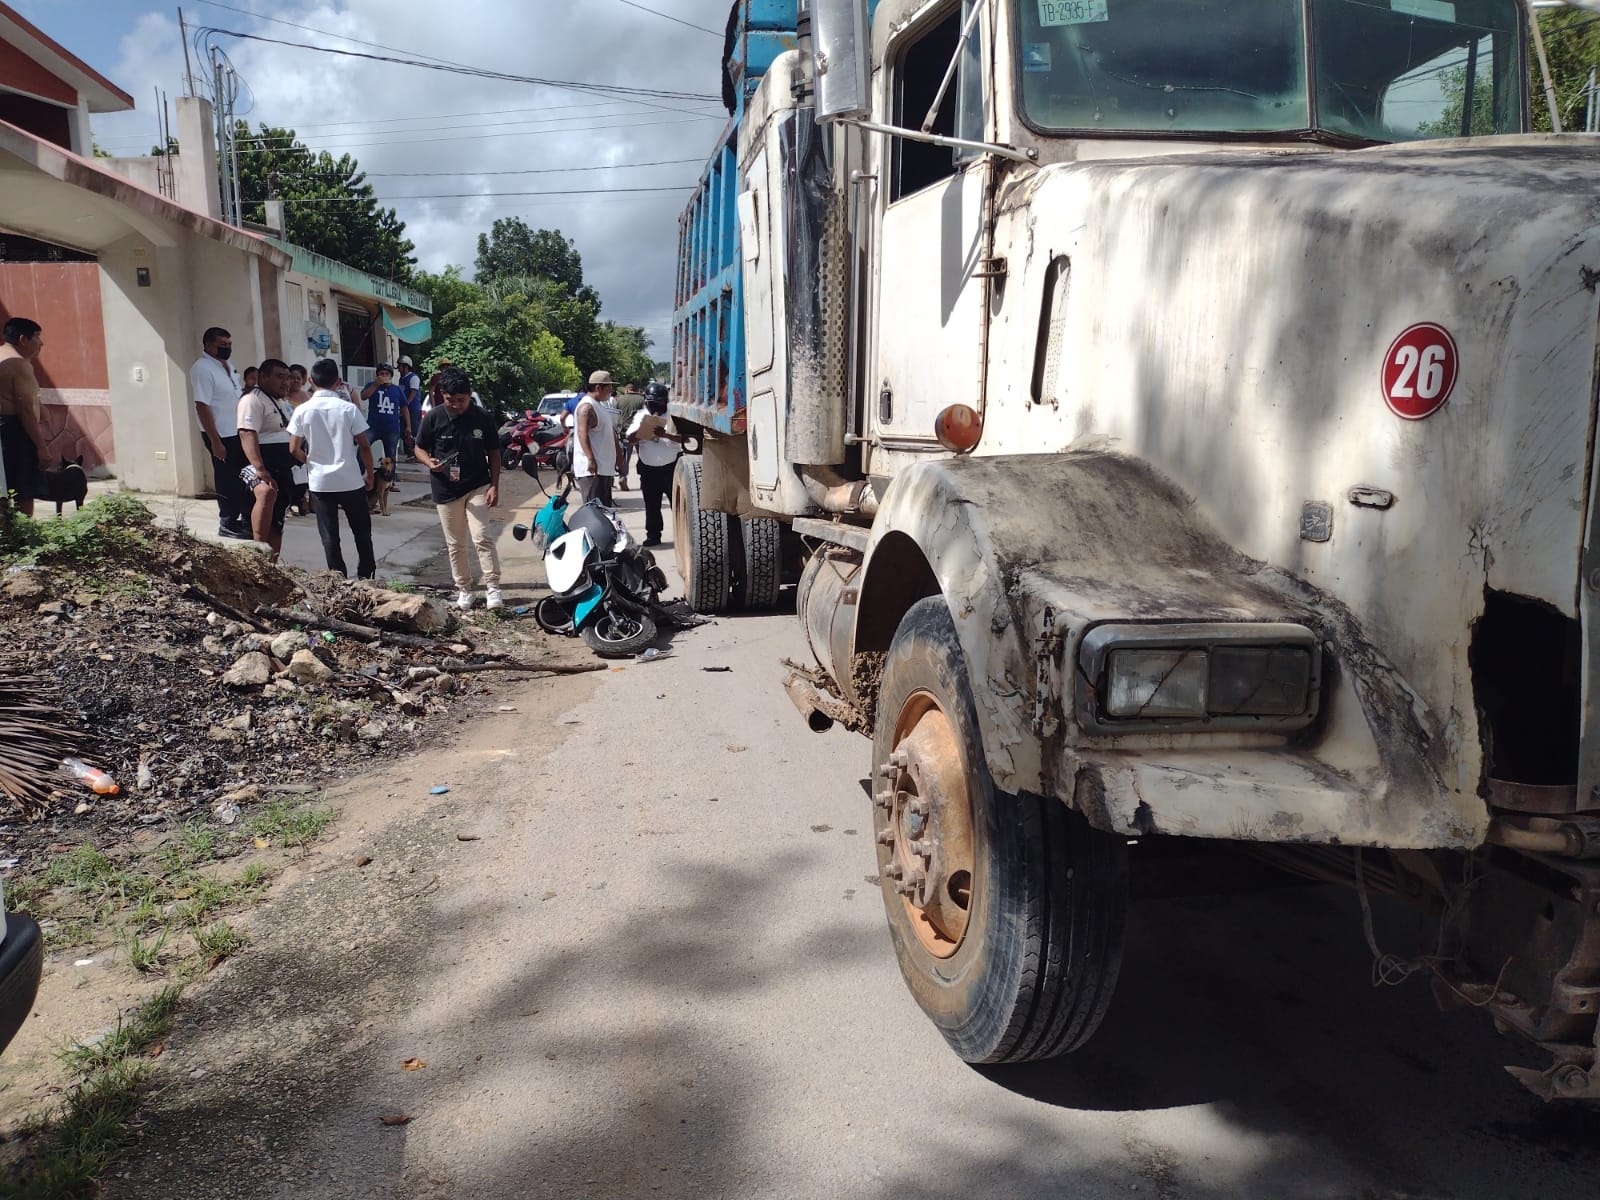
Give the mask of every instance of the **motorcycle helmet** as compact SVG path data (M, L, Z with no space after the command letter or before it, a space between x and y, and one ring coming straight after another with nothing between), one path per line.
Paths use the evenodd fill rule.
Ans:
M657 381L653 381L646 385L644 393L644 404L647 410L656 415L661 415L666 412L669 390L666 385Z

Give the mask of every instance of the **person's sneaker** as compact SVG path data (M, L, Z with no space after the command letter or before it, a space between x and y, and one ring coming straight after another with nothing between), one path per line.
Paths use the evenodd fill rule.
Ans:
M219 523L218 532L219 537L237 540L252 540L252 533L240 526L223 523Z
M458 591L455 597L454 602L457 608L464 612L469 611L473 608L474 602L474 593L468 590Z
M486 608L492 610L500 609L504 607L504 603L501 591L496 587L491 587L486 589Z
M662 543L662 539L658 537L647 537L642 544L645 548L660 546Z

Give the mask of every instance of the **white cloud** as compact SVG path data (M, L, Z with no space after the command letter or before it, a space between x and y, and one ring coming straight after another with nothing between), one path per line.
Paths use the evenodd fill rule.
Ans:
M578 244L587 278L600 292L606 317L647 327L659 358L667 355L678 218L689 194L586 194L585 188L656 187L693 183L726 118L719 105L673 100L634 104L601 95L470 77L220 36L216 37L254 96L248 120L295 128L311 147L352 153L405 220L421 265L434 271L452 262L471 270L477 236L497 217L521 216L535 227L558 228ZM269 10L275 18L326 32L318 34L208 6L185 5L185 15L199 23L278 39L384 55L392 52L342 41L331 34L403 48L406 53L520 75L715 95L720 92L721 38L660 19L612 0L449 0L332 0L309 4L290 2ZM181 95L184 66L177 22L163 12L149 12L125 36L112 78L137 98L142 112L96 119L97 138L116 152L143 152L157 140L151 87ZM731 0L652 0L653 6L711 29L723 28ZM612 169L556 174L488 174L494 171L608 166ZM622 164L678 159L692 163L629 169ZM466 192L476 199L406 199L402 198ZM490 192L556 192L553 196L501 197ZM400 173L426 171L435 177L396 177ZM253 0L229 0L242 9Z

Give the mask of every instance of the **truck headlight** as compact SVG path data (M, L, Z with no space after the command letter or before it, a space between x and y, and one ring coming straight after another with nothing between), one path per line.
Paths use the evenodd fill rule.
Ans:
M1193 624L1113 624L1096 626L1085 634L1080 653L1081 678L1085 688L1078 707L1085 726L1107 732L1130 732L1140 727L1273 730L1298 729L1316 716L1320 686L1320 645L1310 629L1293 624L1199 623Z
M1206 710L1208 656L1204 650L1167 649L1124 649L1111 652L1108 663L1105 707L1107 715L1118 718L1155 717L1204 717Z

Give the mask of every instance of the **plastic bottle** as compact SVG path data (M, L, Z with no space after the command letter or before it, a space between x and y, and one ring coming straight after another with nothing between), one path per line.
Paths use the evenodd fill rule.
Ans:
M74 757L65 757L60 764L60 769L63 774L84 784L97 794L104 795L119 795L120 787L110 775Z

